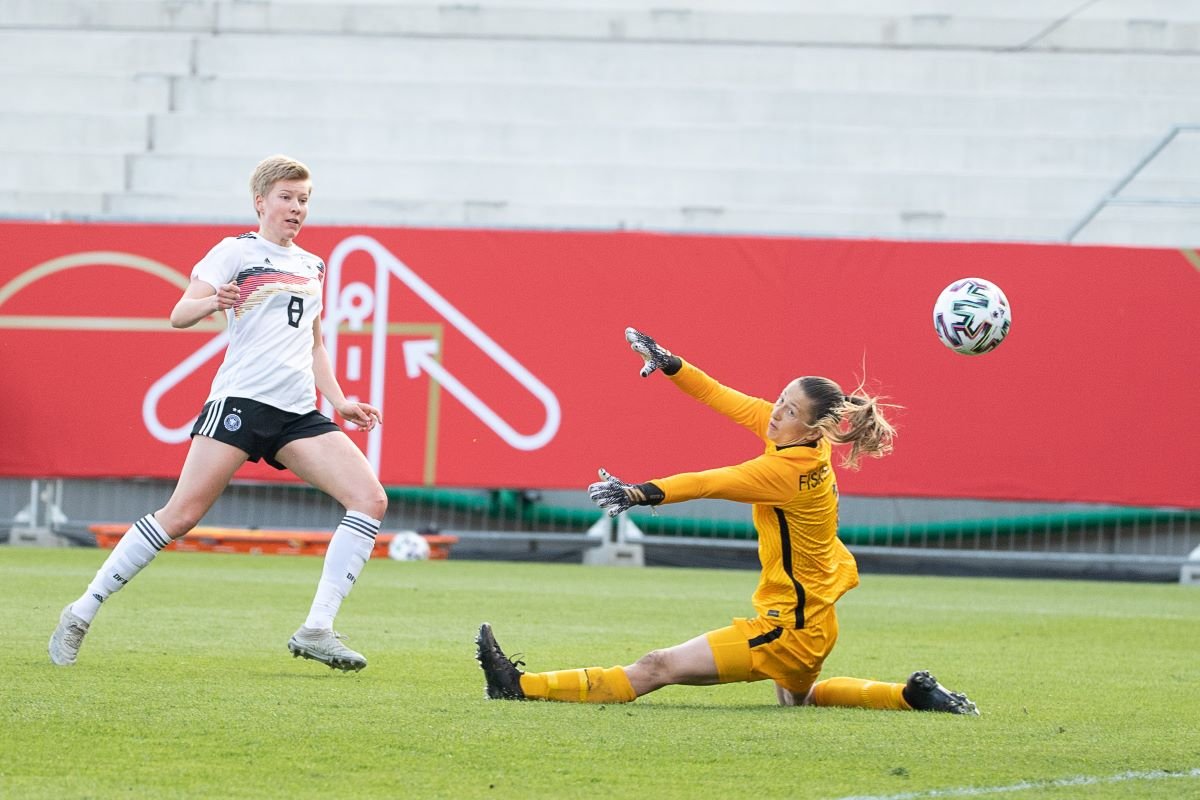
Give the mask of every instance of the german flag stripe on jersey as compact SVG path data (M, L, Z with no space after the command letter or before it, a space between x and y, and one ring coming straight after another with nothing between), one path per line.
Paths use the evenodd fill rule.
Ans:
M320 294L319 281L300 275L265 266L254 266L240 271L235 278L239 289L239 299L234 311L238 317L260 305L270 297L281 292L290 292L302 294Z

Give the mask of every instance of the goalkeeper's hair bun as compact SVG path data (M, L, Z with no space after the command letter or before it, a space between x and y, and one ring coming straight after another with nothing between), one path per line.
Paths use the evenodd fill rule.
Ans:
M897 408L882 403L880 397L869 395L861 383L851 393L845 393L837 383L827 378L816 376L800 378L801 387L812 403L814 419L809 424L821 431L822 435L835 444L851 444L850 451L842 458L842 465L852 469L856 469L862 454L880 458L891 451L895 430L884 414L883 408Z

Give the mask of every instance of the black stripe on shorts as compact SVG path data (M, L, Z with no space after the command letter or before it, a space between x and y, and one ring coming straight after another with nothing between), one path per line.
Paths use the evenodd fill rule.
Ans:
M774 627L771 631L748 640L749 647L752 648L762 645L768 644L778 639L782 634L784 630L780 627Z

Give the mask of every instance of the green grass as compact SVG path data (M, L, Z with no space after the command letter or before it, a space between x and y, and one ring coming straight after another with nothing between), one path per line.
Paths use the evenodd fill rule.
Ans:
M920 797L931 790L981 789L970 796L1017 798L1200 798L1200 589L1173 585L869 576L840 603L841 638L824 674L902 681L912 669L929 668L948 686L967 692L985 714L980 718L846 709L778 708L766 683L705 688L671 687L625 706L486 702L472 637L480 621L490 621L509 654L522 650L530 670L630 663L652 647L670 645L747 614L756 576L752 572L469 562L371 563L337 623L371 662L361 674L345 675L289 656L284 644L307 610L320 568L319 559L166 553L104 607L74 668L55 668L44 648L62 605L78 596L104 557L103 551L0 549L0 714L0 798L494 797L499 798L838 798L851 795ZM1051 784L1080 777L1093 783Z

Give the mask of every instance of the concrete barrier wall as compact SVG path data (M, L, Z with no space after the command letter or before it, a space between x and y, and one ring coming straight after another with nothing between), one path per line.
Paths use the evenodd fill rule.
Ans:
M781 1L704 0L656 10L628 0L478 2L467 6L414 2L271 2L124 0L102 3L0 0L0 216L232 221L246 213L245 178L258 158L283 151L309 162L317 174L313 221L427 225L473 225L1058 241L1176 125L1200 122L1200 11L1184 3L1108 0L1081 9L1073 2L983 2L851 0L830 13ZM1076 241L1182 246L1193 244L1200 135L1180 135L1123 194L1155 201L1146 207L1104 207Z

